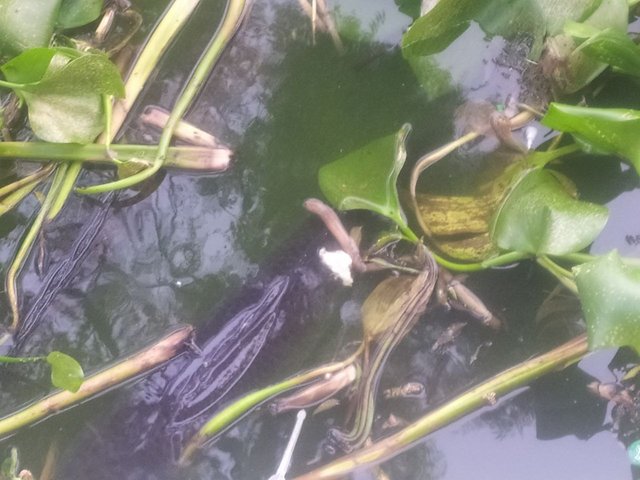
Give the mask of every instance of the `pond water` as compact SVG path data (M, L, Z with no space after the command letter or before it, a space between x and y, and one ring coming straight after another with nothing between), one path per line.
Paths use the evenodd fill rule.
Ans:
M280 338L262 352L227 399L335 357L346 343L357 338L357 309L374 284L367 280L351 289L341 288L315 265L313 256L327 238L301 206L306 197L320 197L316 173L320 166L396 130L405 122L412 124L408 162L455 137L454 111L468 99L505 103L512 97L535 99L534 87L521 88L523 46L488 37L475 25L428 65L408 65L398 47L403 32L412 21L392 0L336 0L330 2L347 50L342 55L323 33L312 46L310 23L295 0L256 0L242 28L216 68L186 119L218 136L236 151L232 168L225 174L197 176L169 170L155 190L138 201L126 201L134 192L111 199L72 198L60 219L45 229L46 261L50 270L64 260L88 221L101 225L86 255L77 263L67 285L43 303L37 326L21 348L23 354L42 354L57 348L76 357L88 373L141 348L183 323L198 327L198 343L216 334L235 313L255 299L275 275L298 270L301 277L325 283L322 294L294 304L302 316L295 328L282 327ZM553 375L443 429L381 467L390 478L456 480L470 477L561 480L572 478L589 480L633 478L625 447L611 430L611 409L583 388L592 379L614 382L613 352L601 352L562 372ZM153 383L176 372L176 367L104 395L3 441L3 447L18 445L24 465L37 473L53 443L65 478L126 479L261 479L274 473L294 422L292 413L273 417L263 409L253 413L204 450L190 467L178 471L167 457L163 439L140 437L158 418L143 412L144 398L154 396ZM420 322L387 363L382 389L415 380L426 384L427 398L382 402L379 414L411 420L458 392L568 337L536 318L536 311L556 284L532 263L470 276L468 283L509 326L497 335L470 324L445 352L432 352L433 343L452 321L465 320L464 314L434 310ZM585 197L608 203L612 213L607 228L592 248L599 253L616 247L627 256L640 256L640 218L633 214L640 196L635 175L612 161L605 167L582 168L573 177ZM165 59L140 105L157 104L168 109L223 14L223 1L203 0L196 17ZM0 380L0 415L50 391L45 372L35 369L6 368ZM300 474L327 459L320 445L328 427L340 421L340 415L328 412L307 420L291 469ZM37 200L33 197L0 223L0 265L7 265ZM477 153L493 146L482 143L434 171L432 183L439 188L455 183ZM24 312L37 305L48 278L30 261L20 278ZM123 137L130 142L152 143L159 135L130 122ZM151 24L167 1L135 1ZM101 181L104 172L86 172L82 183ZM367 215L350 215L346 223L376 222ZM377 471L361 471L353 479L380 478ZM9 321L5 298L0 305L0 320ZM625 106L638 108L638 99L625 99Z

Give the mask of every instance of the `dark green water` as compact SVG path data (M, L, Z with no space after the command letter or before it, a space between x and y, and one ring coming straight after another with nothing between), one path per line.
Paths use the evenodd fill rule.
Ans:
M226 320L219 313L224 303L253 281L263 265L308 227L308 215L300 205L305 198L318 195L318 167L397 129L407 121L414 126L409 142L409 161L454 137L453 111L468 98L503 103L520 93L518 62L508 60L508 46L501 38L487 39L475 25L432 65L422 65L418 78L397 49L402 33L412 21L390 0L347 0L332 2L347 49L341 56L323 34L312 47L309 22L294 1L256 1L244 26L223 57L187 118L229 144L236 153L230 172L202 177L169 171L155 192L135 205L113 209L88 256L69 285L50 304L24 351L33 354L59 349L76 356L88 372L143 347L178 324L188 323L213 331ZM393 479L579 479L631 478L626 452L604 425L610 420L604 406L583 398L580 387L562 389L580 375L577 370L512 396L445 429L383 467ZM427 384L428 400L383 404L381 414L395 413L409 420L479 380L535 353L538 347L533 321L537 307L553 287L553 281L532 265L474 276L469 283L509 323L510 330L496 338L471 326L445 355L431 353L431 343L456 315L436 313L429 323L421 323L391 360L383 385L414 380ZM288 415L275 419L264 412L250 416L199 457L193 467L175 478L209 479L228 478L239 479L268 478L275 470L294 419ZM132 387L111 393L2 442L20 447L24 466L37 471L53 438L59 443L60 456L90 463L77 439L88 430L101 439L100 426L109 421L113 406L125 404ZM221 15L222 1L207 0L165 61L142 103L170 107L192 64L202 51ZM640 194L616 164L609 168L607 193L593 187L586 195L611 202L613 220L594 248L600 252L616 246L626 255L639 255L640 248L626 238L640 233L640 221L627 213ZM58 222L46 228L49 263L62 259L85 220L96 212L96 204L87 199L73 198ZM298 356L294 362L312 366L316 355L329 355L341 338L353 336L353 327L340 331L367 291L364 285L346 299L339 297L328 325L338 336L298 339L312 354ZM44 372L13 369L1 380L0 413L9 413L22 403L49 392ZM298 472L306 470L319 451L318 444L330 424L338 420L327 414L307 423L293 468ZM0 225L0 265L6 265L36 200L32 198ZM451 183L458 172L473 169L473 150L433 174L440 185ZM27 306L43 285L31 263L24 270L20 286ZM606 353L586 360L587 371L602 381L612 381ZM264 379L277 379L291 368L292 358L265 362ZM149 142L158 136L131 123L124 136L131 142ZM153 18L165 2L138 2ZM493 342L472 366L469 359L480 346ZM600 173L587 174L582 179L586 189ZM101 174L89 173L82 182L99 181ZM142 469L130 478L148 478ZM375 478L365 471L354 478Z

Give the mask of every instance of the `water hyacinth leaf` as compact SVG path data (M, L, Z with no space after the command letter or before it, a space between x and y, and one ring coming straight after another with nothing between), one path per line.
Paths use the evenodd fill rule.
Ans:
M542 48L542 43L547 30L544 13L536 0L440 0L435 6L413 24L404 36L402 45L404 57L424 56L441 52L468 28L472 20L478 22L484 32L489 35L499 35L508 39L515 39L526 33L532 40L530 57L537 58Z
M45 141L68 143L89 143L103 130L103 114L102 95L113 95L121 98L124 94L124 87L117 69L106 56L99 54L69 55L68 49L38 49L20 55L3 66L2 70L9 81L15 84L12 88L27 104L30 124L35 134ZM32 69L28 68L31 64L36 66Z
M361 308L362 320L365 340L369 341L374 340L391 328L398 322L399 316L403 313L405 304L415 278L407 275L403 275L395 277L390 277L379 283L366 299Z
M625 265L616 250L591 262L577 266L573 269L585 319L587 324L589 346L591 350L609 347L631 346L640 354L640 268Z
M429 12L418 19L408 30L403 37L402 45L404 57L429 55L442 51L469 27L471 19L478 13L486 2L486 0L440 0Z
M421 8L421 0L395 0L395 4L397 5L399 11L403 13L408 16L412 17L414 20L420 16Z
M392 220L403 230L407 230L406 218L400 205L396 185L397 179L406 157L405 140L412 127L406 123L397 134L387 136L374 141L366 146L322 167L319 171L319 185L324 195L333 206L340 210L364 209L378 213Z
M589 57L611 66L614 71L635 76L640 76L640 47L637 46L626 33L612 28L608 28L600 31L582 43L578 49L580 51Z
M542 121L543 125L564 132L571 133L583 149L589 153L603 153L620 155L630 161L640 174L640 137L638 133L640 129L640 111L628 109L611 109L580 107L556 103L552 103Z
M592 15L601 4L603 0L565 0L561 1L555 0L536 0L544 15L548 35L555 35L561 33L567 21L582 22Z
M78 391L84 379L84 374L81 366L74 358L61 352L53 351L47 355L46 360L49 364L51 368L51 381L54 386L74 393Z
M57 18L57 27L61 29L67 29L79 27L87 24L97 19L101 12L103 5L103 0L62 0Z
M13 56L28 49L38 47L44 47L48 45L54 30L60 5L62 0L0 0L0 57Z
M604 227L608 218L608 210L602 206L577 200L567 190L567 179L556 173L546 170L534 170L525 174L508 195L494 218L491 234L493 240L498 247L504 250L524 253L561 255L579 251L591 244Z
M45 74L53 58L59 51L54 48L33 48L15 57L4 64L0 68L7 81L17 84L35 83L41 80Z
M607 64L584 53L579 47L578 43L567 33L560 33L552 37L548 37L546 41L546 54L541 60L548 77L552 80L558 93L574 93L590 83L607 68ZM626 34L629 11L627 0L601 0L594 11L582 23L583 29L599 30L610 28ZM577 26L573 25L570 29L574 34ZM579 21L578 18L569 18L565 20ZM567 21L564 26L566 30Z
M475 15L474 20L478 22L483 31L489 36L499 36L509 39L521 40L524 35L531 39L529 58L537 59L542 52L543 42L546 33L545 20L542 12L536 0L493 0L486 3L485 7Z

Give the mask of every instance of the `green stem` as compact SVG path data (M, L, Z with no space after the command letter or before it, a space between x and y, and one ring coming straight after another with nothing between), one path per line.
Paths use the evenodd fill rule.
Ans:
M232 403L216 414L194 435L184 449L178 461L182 464L186 464L198 450L209 440L223 431L254 408L273 397L292 389L301 386L318 378L345 368L352 364L362 351L360 347L356 352L347 359L343 361L327 365L304 373L291 378L250 393Z
M442 257L437 254L432 252L432 254L439 265L444 267L449 270L459 272L475 272L480 271L486 269L481 262L469 263L459 263L451 261Z
M546 374L563 368L575 362L588 352L587 337L582 335L573 340L547 353L521 363L499 374L462 394L424 416L395 434L354 453L338 459L309 473L299 476L294 480L311 480L344 478L356 469L372 466L398 455L429 434L487 405L492 405L498 396L507 394Z
M435 254L433 254L437 262L442 266L450 270L458 272L474 272L507 265L521 261L530 257L529 255L518 252L507 252L507 253L494 257L488 259L481 262L467 263L459 263L448 260Z
M53 169L53 165L48 165L16 181L4 186L5 187L0 188L0 197L3 197L23 188L28 185L36 183L44 177L48 176ZM0 146L3 144L0 142Z
M559 282L572 292L578 295L578 290L575 281L571 272L561 267L561 266L554 262L545 255L541 255L536 259L539 264L557 278Z
M137 100L150 77L156 70L160 57L164 54L199 4L201 0L174 0L164 13L161 19L146 42L139 54L134 64L128 73L125 85L125 97L116 101L113 107L111 131L109 137L105 131L98 139L98 143L109 144L123 124L133 105Z
M16 357L4 356L0 356L0 363L32 363L41 361L46 360L46 357Z
M35 220L29 227L26 235L21 242L18 250L6 274L6 289L12 314L12 322L9 330L14 333L17 331L19 320L19 314L16 279L28 256L32 246L45 221L47 215L62 186L68 165L63 164L58 167L48 192Z
M179 329L145 350L85 379L78 391L74 393L67 391L58 392L42 399L27 407L0 419L0 437L5 437L24 427L35 423L115 387L155 368L176 355L182 350L184 342L188 340L192 333L192 327L188 326Z
M0 217L6 213L11 210L36 188L36 186L40 183L39 180L36 180L20 187L16 190L9 194L3 197L0 201Z
M545 151L535 152L531 155L532 165L537 168L542 168L552 161L575 152L580 151L580 147L576 144L573 144Z
M35 181L22 186L15 191L4 197L0 202L0 217L6 213L14 208L28 195L37 187L40 182L39 181Z
M0 87L5 88L11 89L13 90L18 89L24 86L24 85L6 81L0 80Z
M84 164L80 161L76 161L69 164L63 177L58 191L56 192L46 216L46 221L51 221L56 218L64 206L69 196L73 190L76 181L81 172Z
M176 102L164 128L159 141L157 155L151 167L129 177L105 184L76 189L79 194L93 194L127 188L140 182L150 177L159 171L166 159L168 149L175 129L213 69L225 48L239 27L246 9L246 0L229 0L221 26L196 67L191 78Z

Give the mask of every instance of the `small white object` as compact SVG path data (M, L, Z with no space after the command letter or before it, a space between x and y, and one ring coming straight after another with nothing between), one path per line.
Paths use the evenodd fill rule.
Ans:
M525 137L526 141L526 145L527 149L531 149L533 145L533 143L538 134L538 129L535 127L531 126L527 126L524 130Z
M344 286L351 286L353 283L353 279L351 273L352 258L343 250L332 251L328 251L324 248L319 249L319 256L323 264L329 268L329 269L337 279L341 280Z
M282 459L275 474L271 476L268 480L286 480L285 476L289 468L294 449L300 434L303 423L306 417L306 410L299 410L296 417L296 421L290 438L285 449Z

